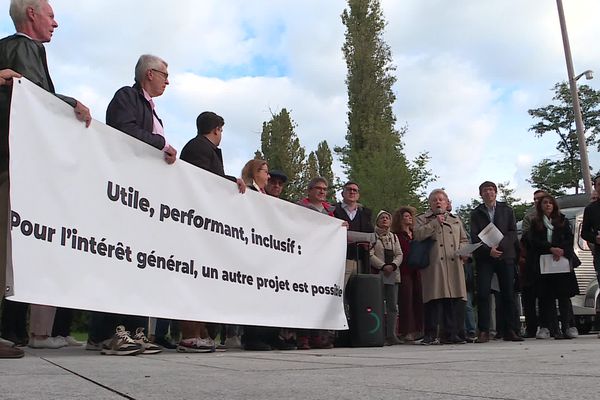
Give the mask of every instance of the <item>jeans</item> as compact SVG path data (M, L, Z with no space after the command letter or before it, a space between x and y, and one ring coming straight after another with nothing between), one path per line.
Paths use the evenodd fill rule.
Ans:
M465 307L465 331L469 334L476 334L476 328L475 315L473 307L473 296L474 296L472 292L467 292L467 301Z

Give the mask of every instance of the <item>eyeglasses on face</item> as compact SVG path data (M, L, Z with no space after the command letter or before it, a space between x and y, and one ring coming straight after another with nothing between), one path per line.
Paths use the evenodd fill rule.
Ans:
M155 69L150 69L153 71L159 74L166 80L168 80L168 78L169 74L165 72Z

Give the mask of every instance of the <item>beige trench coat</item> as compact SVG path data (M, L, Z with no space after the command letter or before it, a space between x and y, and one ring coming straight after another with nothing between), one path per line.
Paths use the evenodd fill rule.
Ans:
M462 245L469 243L465 230L461 221L458 217L448 213L444 223L440 224L435 215L430 210L425 213L417 216L413 234L415 240L423 240L431 236L435 241L430 252L430 266L421 270L423 301L425 303L435 299L452 298L461 298L465 301L467 296L463 262L456 252Z

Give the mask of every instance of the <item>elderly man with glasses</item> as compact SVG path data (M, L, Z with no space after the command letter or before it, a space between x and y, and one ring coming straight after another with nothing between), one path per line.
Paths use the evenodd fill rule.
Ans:
M163 94L169 82L167 69L168 64L157 56L145 54L140 57L135 67L135 82L133 86L123 87L117 91L108 106L106 116L106 123L111 126L144 142L164 152L165 161L169 164L175 163L177 152L167 141L162 122L156 113L153 98Z
M9 114L12 91L12 78L23 76L46 91L54 94L72 107L76 118L84 122L87 128L91 123L91 114L87 107L74 98L56 94L54 85L49 72L44 44L51 41L55 30L58 26L53 9L47 0L10 0L9 13L17 32L0 40L0 84L0 153L0 281L1 299L7 294L12 294L13 288L11 282L6 282L6 270L9 245L9 213L10 209L9 192ZM15 302L5 302L2 312L4 316L20 314L16 319L25 318L25 314L14 309L25 310L22 306ZM22 350L0 344L0 358L18 358L23 356ZM48 338L52 325L44 324L41 336ZM54 309L46 307L46 321L52 321ZM39 311L41 306L34 306L34 315ZM35 335L39 332L31 332Z
M163 125L155 110L154 98L162 95L169 83L167 70L168 64L160 58L153 55L145 54L140 56L135 67L135 82L133 86L126 86L119 89L115 94L108 106L106 114L106 124L136 138L162 151L166 164L174 164L178 152L168 142L166 138ZM160 347L150 342L145 335L144 330L148 323L148 318L138 316L120 315L96 312L92 313L87 348L89 350L101 350L101 354L112 355L134 355L142 352L146 354L154 354L161 351ZM170 321L159 319L158 324L163 329ZM161 345L171 348L176 347L172 344L162 340ZM132 340L127 329L135 329L136 333Z

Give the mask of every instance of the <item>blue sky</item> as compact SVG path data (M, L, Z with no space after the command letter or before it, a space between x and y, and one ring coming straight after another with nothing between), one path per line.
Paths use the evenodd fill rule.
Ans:
M320 140L326 139L331 147L344 144L346 129L346 70L341 49L345 35L340 15L347 4L341 0L257 0L249 2L240 0L183 0L171 3L154 0L88 0L84 1L56 0L52 3L59 25L47 49L50 69L58 91L78 98L92 109L93 116L102 122L107 105L117 88L133 83L133 67L140 54L153 53L168 61L171 84L162 97L156 99L158 113L164 121L169 140L180 150L195 133L195 118L201 111L212 110L224 116L226 123L222 145L227 173L239 175L241 168L260 146L261 123L286 106L297 124L296 131L307 151L314 150ZM395 111L399 126L409 125L404 140L408 158L428 150L432 159L430 167L439 178L430 188L445 187L456 206L477 195L477 187L482 180L509 181L519 196L529 199L533 188L526 182L532 165L544 158L557 157L554 138L536 139L528 129L533 123L526 110L551 103L553 84L567 78L555 1L473 0L381 1L387 23L385 39L391 47L397 78ZM563 0L576 72L591 69L600 73L600 55L598 50L600 3L596 0ZM0 33L4 36L15 31L7 13L9 1L0 0ZM595 149L590 149L591 165L600 169L600 159ZM583 81L598 90L599 80Z

